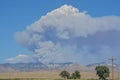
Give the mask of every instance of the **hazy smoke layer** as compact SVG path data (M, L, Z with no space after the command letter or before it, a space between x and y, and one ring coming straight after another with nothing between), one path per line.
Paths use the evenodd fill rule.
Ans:
M43 16L37 21L33 23L29 26L23 31L17 32L15 35L15 37L18 43L32 51L37 55L38 55L40 59L39 58L40 61L48 63L49 62L75 62L85 64L83 63L88 63L98 61L106 57L110 57L114 51L119 52L118 48L120 47L118 44L120 44L120 42L117 41L113 42L114 39L111 38L113 37L120 40L120 36L118 35L120 32L120 16L110 16L96 17L92 17L84 12L80 12L78 9L73 7L74 6L67 5L63 5L63 6L50 12L49 12L44 16ZM114 53L115 56L118 53ZM114 47L117 47L115 50Z

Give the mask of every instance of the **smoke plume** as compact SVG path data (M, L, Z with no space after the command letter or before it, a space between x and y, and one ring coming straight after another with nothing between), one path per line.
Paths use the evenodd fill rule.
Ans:
M120 32L120 16L109 16L97 17L93 17L86 13L87 12L82 12L80 11L76 8L70 5L64 5L52 11L47 13L46 15L41 17L41 18L30 25L26 27L26 28L24 31L16 32L15 37L16 40L19 44L33 52L41 59L38 59L42 62L46 63L53 62L74 62L83 64L98 61L105 58L105 57L109 57L113 54L110 54L115 51L114 55L117 55L117 51L118 53L120 50L118 50L120 42L116 41L113 42L114 38L113 40L112 37L116 38L116 40L120 40L120 36L118 35Z

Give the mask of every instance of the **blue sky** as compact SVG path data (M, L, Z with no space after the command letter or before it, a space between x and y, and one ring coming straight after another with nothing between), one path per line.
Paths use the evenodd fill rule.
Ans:
M29 48L20 43L19 41L15 39L16 32L20 31L25 31L27 26L29 26L41 18L41 16L46 16L46 14L56 9L57 9L66 4L78 9L81 12L86 12L93 18L101 17L106 16L114 16L119 17L120 15L120 4L119 6L120 1L118 0L96 0L18 0L0 0L0 55L1 53L0 59L0 63L2 63L7 62L4 60L20 55L18 54L32 55L34 52ZM82 52L85 53L89 53L89 49L87 49L87 47L92 45L94 49L92 49L94 54L99 56L101 51L97 53L96 53L100 48L98 47L100 44L107 45L107 50L109 47L109 45L112 46L108 52L112 52L116 51L115 57L116 56L119 56L119 47L120 49L119 41L117 41L120 37L118 34L120 33L120 31L115 31L115 32L111 30L111 32L108 31L108 34L107 32L103 32L105 38L103 42L98 40L99 37L99 33L88 36L87 39L83 39L85 38L83 37L79 39L82 40L84 40L82 45L82 42L74 43L74 41L80 40L78 39L75 38L67 41L67 40L60 41L60 45L65 43L68 42L68 43L64 49L63 52L69 52L68 50L72 48L73 49L72 47L68 47L70 46L68 41L73 42L73 45L78 43L77 48L77 49L81 48L81 44L83 49L83 46L85 46L86 52ZM94 46L94 45L91 44L96 38L97 40L94 44L98 44ZM76 51L78 54L75 55L77 55L81 52L75 48L76 49L72 51ZM109 38L113 41L108 42L107 40ZM53 42L55 41L50 38L47 39L50 40ZM111 48L115 48L118 50L111 50ZM112 39L113 36L117 36L113 38L117 39L116 40ZM113 35L111 38L109 35L109 34ZM48 44L53 44L50 42L48 42ZM91 53L87 55L90 57ZM98 60L98 62L101 61L103 60ZM94 47L97 46L98 48ZM98 37L98 38L96 37L97 35ZM46 32L45 35L47 34ZM58 39L57 41L59 42ZM116 43L113 42L115 41ZM54 60L53 57L52 59ZM80 63L82 62L77 62ZM120 27L119 25L118 27ZM101 37L103 37L102 35ZM92 55L91 57L93 57ZM118 58L120 57L116 57ZM19 35L18 36L19 38ZM74 61L74 58L73 59ZM92 64L92 61L91 62Z

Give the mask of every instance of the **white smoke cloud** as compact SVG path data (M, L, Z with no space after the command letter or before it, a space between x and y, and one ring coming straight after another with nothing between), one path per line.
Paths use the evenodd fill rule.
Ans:
M63 6L59 8L47 13L46 15L41 17L39 20L33 23L29 26L25 30L21 32L17 32L15 35L15 37L18 43L19 43L23 46L34 52L41 57L41 55L44 59L43 62L47 62L51 61L58 62L70 61L77 62L80 57L82 61L84 58L82 57L86 56L91 57L97 57L93 54L88 54L91 53L87 50L91 49L91 46L86 49L83 48L83 44L81 45L82 47L79 47L76 39L82 38L86 38L95 34L98 32L103 31L109 31L111 30L120 31L120 16L110 16L96 17L92 17L88 14L85 12L81 12L76 8L72 7L74 6L67 5L63 5Z

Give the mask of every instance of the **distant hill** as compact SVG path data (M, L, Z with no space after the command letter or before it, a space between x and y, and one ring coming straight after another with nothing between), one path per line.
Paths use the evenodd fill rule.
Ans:
M101 65L106 66L111 70L112 70L112 64L110 64L105 62L101 62L99 63L95 63L87 65L85 65L91 69L92 70L93 68L94 70L96 66L103 66ZM115 72L116 72L120 71L120 64L114 64L114 68Z
M108 64L103 62L101 63L90 64L86 66L84 66L82 65L69 62L67 63L53 63L45 64L38 62L40 63L20 63L12 64L8 63L0 64L0 72L24 72L39 71L44 71L48 70L46 71L51 70L59 71L64 70L73 71L78 70L83 72L87 72L88 70L88 72L93 71L91 72L95 71L95 67L97 66L104 65L109 67L111 71L111 65ZM120 70L120 65L115 65L115 71L116 71Z
M33 71L44 70L48 68L47 66L41 63L18 63L14 64L7 63L3 64L0 64L0 72L10 72L8 71L13 72L26 72Z

